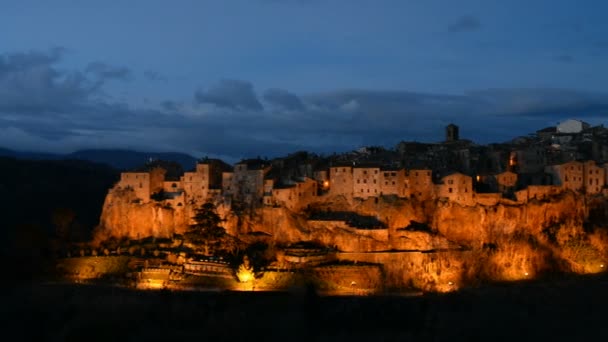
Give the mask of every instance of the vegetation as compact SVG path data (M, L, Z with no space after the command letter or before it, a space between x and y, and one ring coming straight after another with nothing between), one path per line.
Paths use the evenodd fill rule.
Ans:
M189 233L194 234L204 240L212 240L220 238L226 234L225 229L219 225L223 221L219 215L217 214L215 205L211 202L205 202L200 208L196 209L195 214L192 218L195 222L189 226Z

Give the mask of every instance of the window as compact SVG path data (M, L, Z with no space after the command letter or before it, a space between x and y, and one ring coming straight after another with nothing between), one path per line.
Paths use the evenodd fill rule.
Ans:
M388 177L389 173L387 172L385 172L384 175L384 177Z
M388 181L385 181L385 185L388 185Z
M365 183L367 183L367 180L365 179L362 181Z
M396 176L396 172L392 172L391 175L392 176Z
M367 170L365 170L364 169L363 174L367 174Z
M378 170L375 170L374 173L377 174L378 174Z
M449 194L450 193L452 193L452 191L453 191L451 187L448 189Z
M448 180L448 184L453 184L453 180L449 179L451 180Z
M392 185L395 185L395 181L392 181Z
M376 184L376 180L374 178L373 183Z

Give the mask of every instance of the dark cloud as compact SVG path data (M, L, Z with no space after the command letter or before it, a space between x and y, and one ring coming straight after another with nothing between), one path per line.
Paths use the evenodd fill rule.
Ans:
M174 101L168 100L166 100L161 102L161 108L165 110L166 111L172 112L176 112L180 110L182 107L182 105Z
M144 76L144 77L150 81L154 81L166 83L168 82L168 78L160 73L155 71L148 70L143 72Z
M448 32L462 32L479 30L481 27L481 23L479 19L470 15L466 15L459 18L453 23L448 26Z
M38 114L61 111L68 107L75 106L91 95L95 90L95 82L88 81L83 73L76 71L60 71L54 66L60 60L63 53L63 48L57 48L46 52L35 51L24 53L5 54L0 56L0 111L11 111L22 114Z
M270 103L283 109L294 111L300 110L304 110L304 105L298 96L287 91L282 89L272 88L266 90L263 96L264 100Z
M131 72L129 68L121 66L115 66L109 65L105 63L99 62L93 62L89 63L85 70L86 72L94 75L101 81L113 79L127 81L131 79Z
M193 106L185 102L166 100L157 108L139 109L98 95L104 89L96 88L99 76L85 71L62 71L55 66L61 59L61 52L47 51L0 56L0 147L64 152L82 148L118 147L145 150L176 151L221 157L232 163L242 157L263 156L279 156L298 150L326 153L352 150L362 145L382 145L391 147L402 140L432 142L442 140L444 126L453 121L461 127L461 136L480 143L501 142L569 118L576 118L598 123L608 117L608 94L561 89L488 89L453 95L397 91L376 91L361 89L350 89L297 96L286 90L270 89L264 92L264 100L270 104L289 110L289 115L282 115L273 110L265 110L258 101L251 83L244 81L225 80L205 91L194 92L197 103L208 103L216 106Z
M207 103L226 108L257 111L263 110L263 107L258 100L251 83L246 81L225 79L220 81L219 83L211 87L206 91L199 90L195 94L195 99L200 103Z

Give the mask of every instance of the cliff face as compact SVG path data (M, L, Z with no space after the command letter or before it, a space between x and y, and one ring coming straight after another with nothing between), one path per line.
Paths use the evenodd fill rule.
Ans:
M169 237L174 233L181 233L185 232L188 222L188 216L185 214L188 208L178 210L160 205L152 202L142 204L138 203L135 193L129 189L112 189L106 197L104 204L99 226L95 233L95 239L99 240L103 240L110 237L135 239L151 236L160 237Z
M322 202L310 204L309 210L320 212L349 212L374 217L386 225L384 229L358 229L341 220L309 220L307 215L279 207L263 207L238 217L226 203L216 203L217 212L224 220L224 227L229 234L250 242L260 239L270 240L279 245L312 240L343 252L339 258L384 264L387 286L413 286L434 290L449 290L481 280L513 280L529 278L541 273L554 270L590 273L603 271L608 257L608 231L605 224L608 220L608 201L603 196L587 196L571 192L566 192L548 198L521 203L503 200L494 205L465 206L446 201L419 201L387 197L348 201L339 196L323 198ZM193 210L189 204L177 207L168 207L155 202L140 204L131 190L112 189L105 199L100 226L96 232L98 242L111 237L136 239L150 236L169 237L174 233L180 234L186 232Z
M421 250L454 247L457 243L475 248L494 242L506 236L518 233L540 236L548 229L555 226L568 227L576 232L582 232L583 222L590 216L585 196L567 192L544 201L531 201L525 204L505 202L492 206L463 206L452 202L434 201L419 202L401 199L371 199L348 203L332 197L313 206L317 210L345 210L376 217L387 225L387 229L369 230L350 227L339 221L307 221L304 216L282 208L264 207L257 210L251 215L238 217L226 206L218 204L218 213L226 220L224 226L229 234L237 236L252 233L263 233L279 243L288 243L313 239L330 246L335 246L344 251L375 251L393 249L399 250L416 249ZM143 204L137 203L134 192L124 189L113 189L108 194L105 201L98 231L98 238L116 237L139 238L150 236L170 237L173 233L185 233L193 209L187 203L183 207L171 208L152 202ZM435 231L434 233L404 230L413 221L425 223Z

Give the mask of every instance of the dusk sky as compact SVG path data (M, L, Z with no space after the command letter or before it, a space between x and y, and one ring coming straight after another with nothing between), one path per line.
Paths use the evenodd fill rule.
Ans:
M608 1L490 1L321 0L113 1L56 0L52 1L2 0L0 12L0 148L64 153L86 148L125 148L143 151L174 151L235 161L244 157L276 157L300 150L322 153L347 151L368 145L394 146L400 141L438 142L444 139L444 127L451 122L460 126L461 136L479 143L502 142L573 117L594 124L608 124Z

